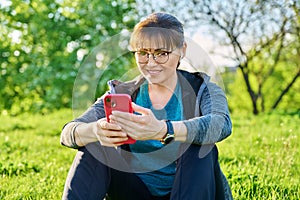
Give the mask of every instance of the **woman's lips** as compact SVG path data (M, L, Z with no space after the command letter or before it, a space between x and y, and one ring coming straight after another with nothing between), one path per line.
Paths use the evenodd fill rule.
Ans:
M163 71L161 70L147 70L147 72L151 75L157 75Z

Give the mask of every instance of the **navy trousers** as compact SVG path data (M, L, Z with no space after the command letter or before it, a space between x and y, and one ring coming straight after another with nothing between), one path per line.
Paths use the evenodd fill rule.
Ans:
M77 153L69 172L66 182L62 199L75 200L101 200L105 198L115 200L165 200L169 199L174 200L208 200L216 198L215 168L219 167L218 158L218 152L216 146L207 146L208 151L204 153L200 151L203 146L194 145L190 145L177 161L177 165L175 178L172 189L169 195L162 197L155 197L149 192L146 186L138 176L134 173L117 170L104 164L98 160L105 158L109 162L123 162L122 159L111 161L109 157L110 154L103 153L99 145L90 144L95 145L95 149L100 152L91 154L90 148L84 147L80 148ZM122 156L113 148L106 148L118 156ZM120 163L122 166L124 163Z

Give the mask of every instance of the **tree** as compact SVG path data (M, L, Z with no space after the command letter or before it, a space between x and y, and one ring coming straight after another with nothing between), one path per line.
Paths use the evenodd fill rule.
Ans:
M136 21L134 8L135 4L133 0L111 1L94 1L90 0L86 1L75 0L57 1L49 1L34 0L28 1L15 0L0 3L0 18L1 22L0 29L0 72L1 76L0 85L0 111L6 110L16 114L25 111L39 111L43 112L52 109L71 106L72 92L74 81L81 63L84 59L94 47L109 37L119 33L123 29L132 28ZM107 77L113 76L109 73Z
M292 88L296 88L295 84L299 76L299 41L299 2L295 0L291 1L284 0L276 1L269 0L243 1L236 0L214 1L210 0L176 1L167 0L155 6L151 3L146 6L144 5L145 10L140 12L145 12L161 10L172 13L176 13L183 22L187 28L204 26L208 26L213 40L217 40L220 46L226 46L231 50L223 55L231 59L242 74L244 82L252 104L252 113L257 114L261 111L265 111L267 105L267 111L276 108L281 101L283 96L287 96ZM289 101L295 101L291 92L290 92ZM275 90L275 93L268 92ZM281 69L285 67L285 72Z
M291 38L289 39L290 43L288 44L292 47L288 48L288 52L284 53L284 61L290 63L290 65L294 65L295 67L295 72L292 77L290 81L286 86L281 92L274 104L272 105L272 109L276 109L278 105L284 96L290 90L297 80L300 75L300 2L298 1L292 1L291 4L291 10L293 17L291 20ZM298 94L300 91L300 89L298 89Z

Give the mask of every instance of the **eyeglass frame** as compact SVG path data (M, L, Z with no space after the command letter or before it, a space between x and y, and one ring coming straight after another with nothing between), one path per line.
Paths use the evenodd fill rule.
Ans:
M156 49L153 53L145 51L138 50L136 51L132 51L132 53L136 55L137 54L141 52L145 52L146 56L147 54L146 58L147 58L145 62L140 62L138 58L138 55L136 58L138 62L138 63L143 64L147 64L149 61L150 55L152 56L154 61L158 64L164 64L168 62L169 61L169 57L170 55L175 49L171 51L167 51L160 49ZM157 62L157 55L159 54L161 53L166 53L167 58L165 62ZM161 52L154 52L156 51L160 51ZM157 53L157 54L156 56L155 53Z

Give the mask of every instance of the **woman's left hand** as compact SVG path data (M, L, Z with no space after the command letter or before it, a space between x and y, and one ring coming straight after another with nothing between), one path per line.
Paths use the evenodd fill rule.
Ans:
M110 120L113 121L122 127L122 130L127 133L130 137L136 140L158 140L164 136L167 131L165 122L157 119L156 118L150 109L145 108L137 105L134 103L132 103L133 110L136 112L140 113L142 115L137 115L135 114L117 111L113 111L111 116L110 114Z

